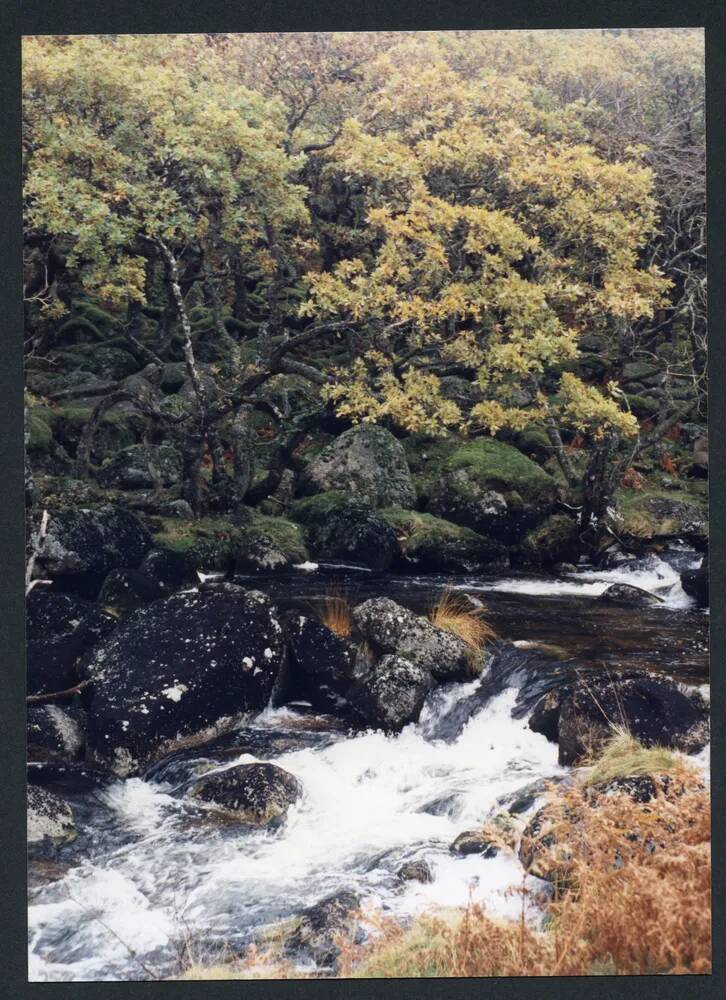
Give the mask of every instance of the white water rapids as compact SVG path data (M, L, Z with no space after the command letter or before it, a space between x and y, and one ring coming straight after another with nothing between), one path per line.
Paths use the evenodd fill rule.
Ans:
M431 738L434 721L474 690L477 681L438 691L429 700L418 723L391 737L379 732L347 733L310 727L310 719L289 708L264 711L252 723L260 732L292 735L289 749L257 757L244 753L226 757L220 767L267 758L297 777L305 790L302 799L290 810L286 824L275 832L249 830L201 817L168 776L155 781L133 778L94 792L78 818L83 844L62 876L31 891L29 921L30 981L145 979L176 974L178 946L185 940L197 961L212 960L226 944L241 950L261 928L299 912L334 891L352 888L369 907L404 916L435 906L463 906L471 897L495 914L517 916L521 907L522 868L515 856L502 852L494 858L453 855L448 848L459 833L476 827L503 808L498 801L537 780L565 773L557 764L557 746L510 716L516 692L508 688L481 707L452 742ZM676 571L658 558L634 566L555 579L516 578L482 582L477 589L593 598L613 582L630 582L664 598L664 609L690 607ZM427 860L433 874L432 883L400 882L395 872L409 860ZM294 739L307 728L307 742Z

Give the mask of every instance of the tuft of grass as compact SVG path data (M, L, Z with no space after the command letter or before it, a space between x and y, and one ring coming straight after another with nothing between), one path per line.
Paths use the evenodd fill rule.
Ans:
M615 726L612 736L591 763L591 769L585 780L586 784L591 785L612 780L616 778L635 776L647 776L656 777L660 775L681 773L684 768L683 760L675 754L663 747L645 747L623 727Z
M320 619L325 626L341 638L350 638L353 630L352 603L346 596L339 593L327 593L324 599L320 613Z
M463 595L446 588L439 600L430 611L428 617L433 625L455 635L467 644L474 656L479 657L486 645L496 637L494 630L486 618L486 608L470 608Z

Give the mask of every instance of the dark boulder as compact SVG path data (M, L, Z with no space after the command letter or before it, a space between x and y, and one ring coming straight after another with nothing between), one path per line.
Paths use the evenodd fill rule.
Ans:
M472 650L461 639L449 632L435 626L431 622L388 598L371 598L354 609L353 616L358 629L378 652L406 657L416 663L439 681L460 680L472 675Z
M180 482L182 474L182 454L168 442L159 445L141 444L132 445L119 451L103 462L96 475L98 481L103 487L125 490L135 490L161 486L168 487Z
M302 786L296 777L272 763L253 763L240 765L206 774L191 787L190 794L195 798L210 804L245 823L261 826L279 825L285 819L288 809L302 795Z
M423 883L430 883L434 880L429 864L424 860L418 860L405 863L398 869L397 874L398 878L402 881L415 881Z
M32 694L51 693L66 690L79 682L80 678L76 665L80 656L102 638L108 635L117 625L117 620L90 603L68 594L58 593L39 585L32 589L26 600L26 628L27 682L28 692Z
M155 580L161 585L171 588L177 587L187 579L193 576L193 571L189 569L188 563L183 553L171 549L153 548L147 552L138 568L141 573Z
M649 592L630 584L616 583L611 585L599 596L599 600L606 603L625 605L635 607L646 607L661 604L662 600Z
M255 591L244 593L181 593L134 611L107 640L100 643L84 661L83 668L90 680L88 745L94 757L123 775L133 774L175 747L211 737L244 712L267 706L284 660L282 630L275 610L265 596Z
M30 845L49 840L60 841L72 839L75 835L75 823L72 809L63 799L39 786L29 785L27 789L27 840Z
M681 584L683 589L686 594L696 600L697 604L701 607L709 607L709 580L708 553L703 558L701 565L697 569L687 570L681 573Z
M47 760L74 761L82 759L85 745L85 713L79 708L54 705L31 705L27 712L27 761L43 761Z
M118 567L137 567L151 543L150 535L137 516L121 507L109 504L91 508L65 508L51 514L47 534L38 556L37 567L39 576L89 578L100 583L107 573Z
M286 633L292 655L291 674L292 695L309 701L316 708L326 711L340 712L347 707L346 693L352 681L355 658L355 648L347 641L316 620L300 615L289 621Z
M432 685L431 675L419 665L399 656L388 655L383 657L367 672L355 680L348 694L348 699L354 712L365 724L389 732L399 731L406 725L417 720Z
M560 765L572 765L586 755L599 750L612 735L613 726L624 726L634 738L646 746L658 745L693 753L703 748L709 740L708 710L698 700L684 693L672 680L644 675L609 680L597 679L576 683L562 698L557 727Z
M475 830L471 831L466 831L458 835L449 848L452 853L464 856L475 854L481 855L486 858L490 858L496 856L499 852L499 845L491 841L489 837L481 831Z
M358 562L378 571L387 571L400 551L394 529L378 514L366 499L334 491L308 498L295 504L290 513L291 517L307 527L309 546L315 558Z
M153 578L138 570L126 569L117 569L111 571L106 577L99 593L98 601L101 605L124 610L131 610L159 599L168 592L168 588Z
M359 943L361 932L359 925L360 898L354 891L342 890L327 897L303 912L300 917L298 925L287 940L285 949L287 953L312 963L317 967L335 969L340 953L339 938L347 939L352 943Z

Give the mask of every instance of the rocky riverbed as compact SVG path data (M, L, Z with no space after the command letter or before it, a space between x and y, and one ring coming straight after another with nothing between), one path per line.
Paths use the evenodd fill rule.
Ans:
M678 545L660 556L635 557L608 571L583 566L555 575L398 576L338 565L303 565L284 574L210 578L108 623L95 605L35 587L28 607L44 628L29 635L41 663L67 670L68 657L90 684L69 702L31 707L30 964L34 980L97 980L163 977L179 973L182 942L191 940L196 961L208 962L272 938L284 940L284 954L300 968L335 971L335 933L367 934L359 913L376 910L404 919L429 907L464 905L470 895L496 913L513 914L521 904L505 891L525 878L534 890L541 880L524 872L515 847L540 802L546 779L562 780L602 720L598 708L608 696L639 736L707 761L707 616L681 588L680 573L699 563L698 553ZM485 602L498 639L489 646L481 677L469 677L459 642L420 617L448 585ZM318 619L323 600L334 590L353 604L354 635L349 641L329 631ZM48 625L58 601L67 624L69 600L77 600L75 642ZM509 832L497 846L479 841L474 834L494 821ZM60 683L60 675L44 676L47 689Z

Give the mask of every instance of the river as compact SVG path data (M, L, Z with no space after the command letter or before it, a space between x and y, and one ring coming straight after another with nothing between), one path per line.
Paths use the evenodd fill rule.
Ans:
M528 729L527 718L512 718L516 692L508 687L487 700L455 735L443 733L441 722L476 689L479 680L438 689L429 698L419 721L396 736L346 730L333 718L314 714L305 704L266 709L230 735L204 747L172 756L144 776L91 786L56 785L75 809L79 833L74 841L40 857L31 855L29 917L31 981L149 979L178 973L180 948L202 963L243 947L265 928L340 889L355 889L369 908L404 917L432 906L461 906L471 897L499 915L518 915L523 871L512 855L458 857L448 850L458 833L481 824L526 785L562 774L555 745ZM522 645L545 642L592 671L631 666L661 671L688 684L703 686L708 682L708 616L681 591L678 571L698 564L700 557L683 546L662 555L635 559L607 572L585 568L559 577L518 573L488 577L378 576L348 567L307 565L284 577L254 577L254 585L270 594L279 605L310 609L334 588L356 601L382 593L419 611L430 605L448 584L483 599L498 635ZM272 760L301 780L305 792L282 827L272 833L209 820L182 793L199 766L224 767L257 760ZM595 600L613 582L629 582L659 596L663 602L651 608L623 608ZM434 874L432 883L402 883L395 874L403 862L425 858Z

